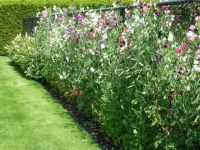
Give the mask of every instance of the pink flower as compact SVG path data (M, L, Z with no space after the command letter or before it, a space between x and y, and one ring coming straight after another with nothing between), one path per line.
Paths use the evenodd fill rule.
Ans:
M112 26L110 27L115 27L117 24L117 19L116 18L112 16L113 17L109 17L106 21L107 25Z
M83 23L84 18L83 17L80 13L78 13L75 18L75 19L77 22L77 23L82 25Z
M131 11L130 6L127 6L125 9L126 18L127 17L131 17Z
M187 48L187 43L185 41L181 46L182 51L183 50L186 50Z
M179 47L177 50L176 48L176 53L179 57L181 55L182 51Z
M189 28L189 30L194 31L196 29L195 25L191 25Z
M188 31L186 34L189 41L194 41L197 37L197 35L192 31Z
M185 42L183 43L182 43L181 47L176 49L176 53L178 56L182 56L181 55L184 50L187 50L187 46L188 44L189 43Z
M143 2L145 3L142 3L141 8L144 12L147 8L148 10L148 6L147 3Z
M123 47L125 45L125 41L121 35L118 37L118 43L120 47Z

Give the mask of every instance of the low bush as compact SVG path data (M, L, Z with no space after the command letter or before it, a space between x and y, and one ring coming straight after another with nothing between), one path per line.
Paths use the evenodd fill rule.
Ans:
M200 109L199 105L200 101L200 95L199 91L200 85L200 65L199 67L200 55L199 39L200 31L200 15L191 16L196 19L194 24L190 26L185 30L178 21L180 17L173 12L169 6L157 7L143 3L140 8L130 9L126 7L126 21L122 22L123 18L116 11L96 13L92 11L85 14L76 13L72 16L66 15L70 11L76 12L76 9L68 10L54 7L54 10L45 10L40 13L40 24L35 30L33 38L18 36L7 49L12 60L17 63L28 77L35 78L44 78L66 96L68 101L76 104L79 109L88 116L93 118L101 124L102 128L113 141L121 145L121 149L198 149L200 138ZM56 12L61 12L63 15L56 15ZM51 14L54 14L53 19Z

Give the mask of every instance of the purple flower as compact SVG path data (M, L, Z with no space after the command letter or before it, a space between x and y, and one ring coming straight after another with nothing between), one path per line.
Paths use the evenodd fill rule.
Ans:
M63 10L64 14L66 14L67 16L68 12L68 11L65 7Z
M155 17L158 16L159 12L159 10L157 9L154 10L154 15Z
M73 28L70 28L66 29L66 34L68 39L70 39L75 33L75 29Z
M170 6L168 5L164 5L163 7L162 5L162 10L167 14L171 13L170 12Z
M82 25L83 23L83 19L84 19L82 15L79 13L75 16L75 19L77 23Z
M155 56L154 56L153 60L157 62L161 61L162 57L162 55L157 55Z
M170 103L171 105L174 99L174 92L172 91L170 91L168 95L168 96Z
M165 10L169 10L170 6L169 8L169 5L164 5L163 7L162 5L162 10L167 11Z
M182 79L182 75L184 74L184 68L183 67L179 67L177 70L178 79L180 79L178 80Z
M181 75L185 72L184 71L183 67L179 67L177 72L180 76Z
M45 18L47 17L47 10L43 10L45 11L42 11L42 17Z
M75 14L77 11L77 10L76 6L74 6L73 11Z
M107 19L107 24L112 27L115 27L117 24L117 19L113 17L111 17Z
M80 35L78 34L76 37L76 43L79 43L80 39Z

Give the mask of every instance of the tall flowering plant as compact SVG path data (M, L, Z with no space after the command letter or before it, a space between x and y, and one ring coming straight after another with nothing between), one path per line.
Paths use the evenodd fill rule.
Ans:
M66 96L69 101L73 103L88 116L92 117L101 124L102 128L113 141L121 145L121 149L172 149L197 148L199 140L199 105L200 95L199 90L199 44L200 18L197 14L195 24L191 25L186 31L180 30L181 39L175 35L174 26L177 16L172 12L172 8L168 6L156 7L154 3L140 3L138 8L132 9L128 6L125 10L125 22L118 11L103 12L87 11L87 13L79 13L75 7L70 10L54 7L53 10L47 9L37 15L41 16L39 25L35 30L31 46L31 54L28 58L28 62L23 69L28 77L35 77L30 74L36 72L40 77L44 78ZM26 54L21 50L17 51L10 51L10 57L21 66L21 57L18 62L14 58L19 55L23 57ZM16 41L12 46L7 49L11 49L17 45ZM27 49L23 44L22 49ZM23 37L19 38L23 41ZM39 66L36 68L31 66Z

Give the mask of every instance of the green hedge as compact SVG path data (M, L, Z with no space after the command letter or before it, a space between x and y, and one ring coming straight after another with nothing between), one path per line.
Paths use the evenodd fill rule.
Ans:
M45 5L46 6L49 7L54 5L64 7L66 7L70 5L83 6L83 7L87 6L95 8L112 4L113 0L103 0L99 1L87 0L48 0L37 1L25 0L26 1L18 0L14 0L16 1L10 0L11 1L0 0L0 51L0 55L5 54L4 46L10 43L16 35L17 34L22 32L22 18L26 16L35 16L36 12L43 9ZM132 0L123 0L122 4L129 3L127 2L132 2Z

